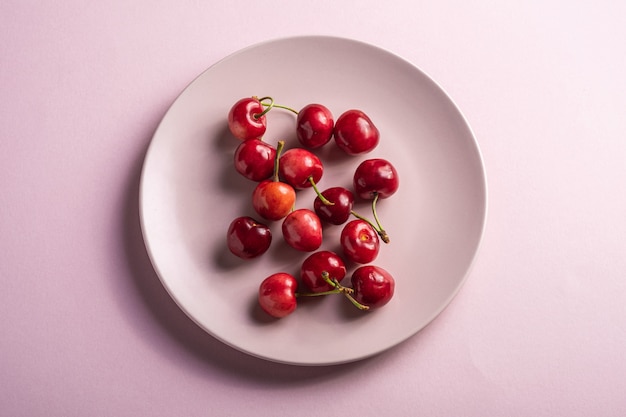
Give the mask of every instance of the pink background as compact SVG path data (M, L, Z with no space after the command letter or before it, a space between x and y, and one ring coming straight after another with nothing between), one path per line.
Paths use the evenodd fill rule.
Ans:
M0 415L15 416L206 416L417 415L440 416L626 416L626 395L623 384L626 373L626 191L626 3L616 1L436 2L327 1L165 1L51 2L6 0L0 3L0 381ZM383 47L408 59L435 79L459 105L475 132L484 157L489 187L489 216L482 249L467 282L452 304L427 328L403 344L374 358L342 366L302 368L265 362L232 350L204 333L185 316L164 291L148 259L139 228L137 200L140 168L152 134L171 102L192 79L223 56L264 40L308 33L349 37ZM250 76L260 77L272 68L250 69Z

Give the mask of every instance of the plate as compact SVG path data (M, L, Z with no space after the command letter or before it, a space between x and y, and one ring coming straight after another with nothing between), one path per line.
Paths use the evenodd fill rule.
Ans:
M309 36L275 40L248 47L214 64L189 84L170 107L155 132L144 161L140 191L140 212L142 229L149 256L163 285L182 310L209 334L236 349L267 360L298 365L328 365L350 362L376 355L410 338L432 321L449 304L466 279L481 242L486 218L487 194L483 162L474 134L458 108L437 83L409 62L381 48L358 41L332 37ZM243 262L226 249L226 231L231 220L240 215L255 215L249 200L255 184L234 172L233 154L239 143L228 131L226 117L232 104L244 96L271 96L279 104L298 109L314 102L325 104L337 118L345 110L357 108L368 114L381 132L380 145L369 154L353 157L342 154L332 141L318 152L326 166L318 187L351 186L353 169L365 158L385 158L394 164L400 176L400 188L396 194L378 204L378 214L391 239L373 263L387 269L396 279L396 294L384 308L364 313L357 310L342 295L302 299L295 313L281 320L270 319L257 306L256 298L260 281L274 272L288 272L298 276L301 262L308 254L291 249L282 240L279 222L270 223L274 238L269 251L260 258ZM263 139L272 144L284 139L287 148L297 146L294 114L275 107L268 115L268 129ZM323 249L338 250L339 226L325 226ZM312 207L313 190L298 192L296 207ZM368 216L368 204L357 204L357 210Z

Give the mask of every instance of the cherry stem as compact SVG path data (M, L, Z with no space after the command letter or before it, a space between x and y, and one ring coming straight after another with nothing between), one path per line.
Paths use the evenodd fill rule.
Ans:
M315 182L312 177L309 177L308 179L316 193L319 198L324 205L334 205L335 203L329 200L321 194L315 183Z
M364 305L358 302L351 294L354 294L354 289L347 287L343 286L335 279L331 279L327 271L322 272L322 277L327 283L336 289L328 293L341 293L356 307L361 310L369 310L369 306Z
M376 209L377 202L379 198L379 194L380 193L376 192L374 194L374 198L372 204L372 210L374 218L378 227L378 232L380 236L384 243L389 243L390 241L389 237L386 232L381 225L381 224L378 217Z
M295 110L287 106L276 104L274 102L273 98L268 96L267 96L260 99L259 100L262 106L268 107L264 110L264 111L258 114L253 115L257 119L261 117L271 110L274 107L279 108L290 111L291 112L297 115L298 115L298 111ZM270 101L269 105L263 102L266 101L268 100Z
M325 296L323 295L337 294L341 292L338 288L333 290L326 291L314 293L296 293L296 297L306 296L306 297Z
M387 244L391 241L387 233L382 227L377 215L376 208L376 203L378 199L379 194L375 192L375 196L372 203L372 210L373 214L376 224L375 224L370 220L362 216L353 210L351 210L351 214L357 218L366 222L375 230L380 237L383 242Z
M258 119L268 113L274 106L274 101L272 97L264 97L260 99L259 100L259 101L262 105L263 106L267 107L261 113L255 114L252 116L256 119ZM271 100L270 101L269 105L262 102L267 100Z
M274 166L273 179L274 183L279 181L279 162L280 156L284 147L285 143L284 141L278 141L276 150L276 154L274 162Z

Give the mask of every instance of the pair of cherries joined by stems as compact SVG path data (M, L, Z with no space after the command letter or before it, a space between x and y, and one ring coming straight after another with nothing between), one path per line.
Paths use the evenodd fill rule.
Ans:
M324 166L318 157L306 148L292 148L283 153L284 142L280 140L275 148L263 141L262 136L266 130L266 114L272 107L280 107L297 114L296 134L301 144L311 150L329 143L333 136L338 147L350 155L357 155L371 151L379 143L379 132L367 115L358 110L350 110L342 114L335 123L329 110L321 104L309 104L299 112L287 107L275 105L270 97L259 99L253 97L239 100L228 113L228 125L233 135L242 141L234 153L235 170L245 177L258 183L252 194L252 206L263 219L271 221L283 220L282 231L285 241L299 251L313 252L322 245L322 221L337 225L345 224L352 215L358 218L347 223L341 233L341 247L346 258L360 264L372 262L378 255L381 240L387 244L390 238L380 224L376 211L376 202L395 193L399 185L398 175L392 164L382 159L369 159L361 163L355 171L353 181L354 191L359 198L371 200L375 224L353 211L354 193L344 187L333 187L321 192L316 187L324 172ZM232 221L227 234L228 247L233 254L244 259L256 258L266 252L273 239L268 226L248 216L241 216ZM285 272L269 276L260 287L259 302L266 312L277 317L283 317L275 308L266 308L279 293L282 300L292 299L294 308L296 293L295 278ZM323 294L342 293L356 305L361 301L367 301L367 290L357 288L367 288L367 284L357 285L361 280L356 278L372 268L358 269L353 276L353 288L344 287L339 283L343 277L331 276L322 277L321 270L316 276L326 288ZM296 190L313 187L317 195L313 205L314 210L304 209L294 210ZM360 304L365 309L381 303ZM377 276L391 276L383 269ZM283 282L279 286L283 290L277 291L277 281Z
M273 317L281 318L293 313L297 306L297 299L301 297L323 296L333 294L342 294L357 308L364 311L381 307L387 304L394 295L395 287L395 280L389 272L379 266L369 265L360 266L353 272L350 280L352 287L342 286L341 281L346 277L346 268L344 263L338 255L330 251L318 251L306 258L301 267L300 276L303 283L311 291L305 293L297 292L298 284L297 279L289 273L281 272L273 274L263 280L259 288L258 298L259 304L264 311Z

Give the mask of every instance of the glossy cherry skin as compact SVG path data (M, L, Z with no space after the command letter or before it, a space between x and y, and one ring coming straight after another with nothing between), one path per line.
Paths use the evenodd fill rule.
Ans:
M243 259L251 259L259 256L266 252L270 246L272 239L272 235L268 226L259 222L252 218L247 216L242 216L233 220L229 226L227 233L227 242L229 250L235 255Z
M320 218L322 220L335 225L340 225L346 222L350 216L354 203L354 196L351 191L343 187L333 187L321 192L321 193L326 199L335 204L329 205L323 203L319 196L314 199L314 209L316 213Z
M301 281L313 292L323 292L332 290L334 287L325 281L322 276L323 272L328 272L330 280L342 281L346 275L346 268L344 262L336 253L329 251L318 251L307 257L301 266Z
M256 139L249 139L241 143L237 148L234 155L234 166L237 172L250 180L258 182L269 178L273 175L274 167L274 162L276 155L276 149L263 141Z
M291 247L298 250L308 252L315 251L321 246L323 237L322 232L322 227L320 219L312 210L302 208L292 212L283 220L282 227L282 233L285 240Z
M340 115L335 124L333 135L337 146L349 155L357 155L366 153L371 151L378 145L380 136L379 131L368 116L362 111L353 109L347 111Z
M399 189L399 179L397 171L391 163L383 159L378 158L376 159L369 159L362 162L355 171L353 179L353 184L356 195L364 199L373 199L377 193L381 199L387 198L394 194Z
M332 114L328 108L320 104L310 104L299 110L296 122L296 134L298 139L303 146L313 149L318 148L329 142L332 137L334 124L334 120Z
M266 119L265 115L257 118L255 115L261 114L264 110L263 106L257 98L253 97L247 97L239 100L232 106L228 114L228 125L231 132L237 139L244 140L253 139L262 137L266 130Z
M311 180L317 183L322 177L324 169L322 162L314 153L302 148L293 148L286 151L280 156L279 165L279 174L282 179L296 189L303 189L312 187Z
M340 243L344 254L346 258L356 263L364 264L374 261L378 255L380 247L380 242L378 234L369 223L358 218L347 223L342 230L340 237Z
M389 272L380 267L372 265L366 265L358 268L352 273L351 282L354 292L353 297L360 303L367 306L371 309L382 307L390 301L394 294L395 288L395 280Z
M276 318L282 318L287 316L295 310L297 305L296 293L297 287L297 282L295 277L287 273L281 272L270 275L264 279L259 286L258 301L261 308L268 314Z
M252 203L253 207L258 214L265 219L274 221L282 219L290 213L294 206L296 197L295 190L290 185L283 182L270 180L264 180L257 185L254 190L252 196Z

